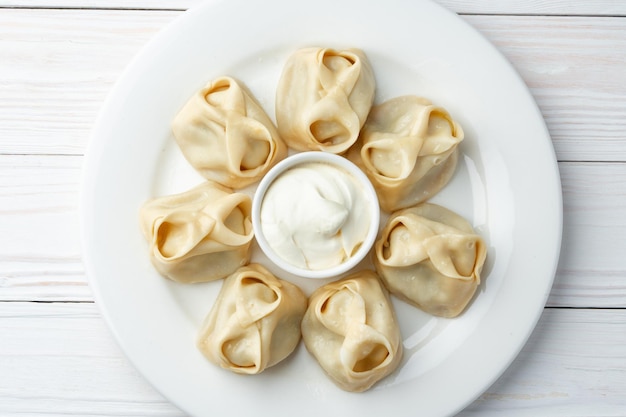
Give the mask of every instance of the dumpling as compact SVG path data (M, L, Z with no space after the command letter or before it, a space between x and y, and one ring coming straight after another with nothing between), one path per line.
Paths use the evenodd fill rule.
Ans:
M347 150L356 140L373 102L375 90L375 81L372 69L364 53L358 49L337 50L325 48L312 47L298 50L288 58L278 84L276 98L276 114L278 131L289 147L302 151L309 150L319 150L339 154Z
M464 139L464 133L460 125L454 121L445 109L435 106L427 99L414 96L403 96L395 98L373 107L362 130L358 145L350 151L348 158L360 166L370 179L377 191L382 209L389 212L423 202L441 190L449 181L455 172L458 156L458 144Z
M162 275L175 281L185 283L203 282L224 278L249 261L249 249L253 236L251 220L251 201L248 195L241 193L234 193L229 189L216 183L207 181L183 193L155 198L145 203L140 210L140 223L142 231L150 246L150 257L153 264Z
M277 278L259 264L251 264L241 268L224 280L223 285L215 303L200 329L197 344L198 348L208 360L226 369L243 374L257 374L281 361L290 355L299 343L301 336L300 324L307 306L307 300L300 288L289 282Z
M307 348L334 382L342 389L353 392L361 392L367 390L374 384L394 371L399 365L402 355L402 340L396 316L387 292L374 271L364 270L352 274L345 278L322 286L311 295L308 308L302 322L302 337Z
M429 313L437 316L448 317L455 317L463 311L473 296L480 282L480 276L486 257L486 246L482 238L476 234L471 225L459 215L443 207L428 203L423 204L394 213L386 223L379 239L375 244L374 264L383 282L390 292Z
M273 123L257 101L233 78L223 76L211 81L188 101L172 122L172 129L175 139L187 161L202 175L206 178L232 188L242 188L257 181L276 163L286 156L287 150Z

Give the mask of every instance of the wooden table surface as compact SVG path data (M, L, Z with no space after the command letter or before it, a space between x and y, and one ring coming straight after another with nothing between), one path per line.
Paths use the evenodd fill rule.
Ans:
M0 0L0 416L180 416L184 415L151 387L124 357L100 315L82 266L78 214L79 187L84 153L95 118L109 90L131 59L155 33L200 0ZM548 126L559 162L564 204L564 229L562 252L555 282L541 319L521 353L502 377L459 416L626 416L626 164L626 2L572 0L494 1L438 0L484 34L515 66L533 93Z

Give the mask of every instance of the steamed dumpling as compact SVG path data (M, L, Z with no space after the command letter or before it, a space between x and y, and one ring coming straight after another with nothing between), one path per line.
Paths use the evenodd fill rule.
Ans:
M437 205L425 203L420 205L394 213L387 222L375 247L374 264L384 283L391 293L405 300L426 312L437 316L454 317L461 313L473 296L480 282L480 276L486 257L486 246L482 238L476 234L471 225L463 218L449 210Z
M445 109L435 106L427 99L414 96L402 96L373 107L361 133L360 144L350 151L348 158L361 167L371 180L378 194L382 210L390 212L425 201L443 188L450 180L456 168L458 156L457 146L464 138L463 130L451 117Z
M298 287L291 283L277 278L259 264L251 264L241 268L225 279L217 299L200 330L197 345L200 351L212 362L231 371L244 374L257 374L283 360L293 352L301 338L300 324L307 305L307 298Z
M172 129L175 139L186 159L198 172L206 178L232 188L242 188L259 180L273 165L286 156L287 148L279 136L273 123L259 104L235 79L223 76L214 80L195 94L191 98L173 120Z
M318 150L341 154L354 144L373 102L375 89L375 80L369 62L362 51L356 49L340 50L313 47L298 50L288 58L278 85L276 99L277 126L280 134L289 147L302 151L309 150Z
M253 236L251 220L251 198L243 193L233 193L230 189L213 182L205 182L187 191L179 194L155 198L145 203L140 212L140 221L141 229L150 246L150 257L153 264L162 275L175 281L186 283L203 282L224 278L249 260L249 249Z
M402 355L402 341L395 313L385 289L374 271L364 270L353 274L341 280L327 284L315 291L309 299L309 306L302 322L302 336L307 348L325 371L339 387L347 391L360 392L367 390L374 384L394 371L400 363Z

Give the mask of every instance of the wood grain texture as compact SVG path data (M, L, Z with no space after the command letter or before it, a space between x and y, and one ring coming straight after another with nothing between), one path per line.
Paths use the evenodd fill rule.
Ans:
M457 13L464 14L494 14L517 15L580 15L603 16L626 16L626 3L619 1L605 0L592 2L581 0L529 0L521 2L514 0L484 0L479 2L462 0L435 0L435 2ZM183 10L203 3L207 0L18 0L0 0L0 7L11 8L17 7L22 8L89 8L112 9L140 9L153 10L158 9Z
M517 417L556 416L560 417L623 416L626 409L626 349L626 312L622 310L585 310L547 309L525 347L504 375L473 404L457 417L494 417L498 416Z
M11 375L10 379L0 377L0 413L3 417L69 415L92 416L183 416L181 412L155 392L129 364L111 337L95 305L88 303L51 304L29 303L0 303L0 333L4 336L0 345L0 375ZM459 416L537 416L537 410L549 408L551 416L599 416L620 415L626 405L626 352L623 348L626 343L626 315L625 311L547 309L529 341L508 371L475 402L462 412Z
M57 10L0 10L0 122L0 154L82 154L101 106L114 83L131 60L157 31L178 16L181 12L164 12Z
M78 211L79 186L81 177L82 157L72 156L0 155L0 300L76 301L93 300L92 295L87 285L81 258Z
M549 306L606 307L626 307L626 262L624 256L624 236L626 236L626 163L559 163L560 174L561 172L564 207L564 222L562 247L558 271L548 303Z
M437 3L459 14L479 14L528 15L580 16L626 16L626 4L621 1L614 1L610 0L589 2L591 1L577 0L572 1L566 0L527 0L523 1L509 0L486 0L476 1L454 0L436 0Z
M65 9L91 9L114 10L170 10L183 11L189 8L213 0L16 0L0 0L0 8L15 8L34 9L38 8Z
M157 31L176 17L181 12L159 11L70 10L6 10L0 10L0 121L0 154L81 154L88 140L90 130L106 95L131 59ZM626 93L626 54L615 53L619 49L626 50L626 18L578 18L494 16L465 16L466 20L488 38L512 63L529 86L545 118L560 160L579 161L626 161Z
M93 303L0 303L0 334L2 338L0 345L0 375L12 377L0 379L0 416L128 416L135 415L158 416L180 416L184 415L147 384L122 354Z
M626 51L626 19L619 18L541 17L517 17L497 18L481 16L465 16L466 20L476 28L510 60L531 90L541 110L552 137L557 155L560 160L595 161L626 161L626 117L626 54L617 51Z

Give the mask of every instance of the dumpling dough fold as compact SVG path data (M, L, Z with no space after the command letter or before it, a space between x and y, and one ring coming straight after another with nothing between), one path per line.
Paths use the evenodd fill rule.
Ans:
M172 130L176 141L188 162L202 175L206 178L232 188L242 188L257 181L276 163L286 156L287 150L273 123L257 101L235 79L224 76L215 79L191 97L172 122Z
M437 316L454 317L462 312L473 296L480 282L480 276L486 257L486 246L482 238L476 234L471 225L459 215L443 207L428 203L423 204L396 212L388 220L375 247L374 264L383 282L390 292L416 306L426 312Z
M378 194L382 210L390 212L425 201L441 190L448 183L455 171L458 157L457 145L465 138L461 125L454 121L445 109L435 106L427 99L414 96L403 96L395 98L373 107L364 126L358 144L348 153L348 158L361 167L371 180Z
M225 280L215 303L200 329L197 344L198 348L211 362L231 371L244 374L257 374L283 360L293 352L301 338L300 324L307 305L307 298L298 287L291 283L277 278L259 264L251 264L239 269Z
M309 150L319 150L340 154L354 144L372 106L375 90L375 81L372 69L364 53L357 49L337 50L325 48L312 47L298 50L288 58L279 81L276 96L276 114L278 131L289 147L302 151Z
M251 220L251 198L243 193L234 193L231 189L210 181L207 181L183 193L155 198L145 203L140 210L140 221L141 229L150 246L150 257L153 264L162 275L175 281L185 283L203 282L224 278L235 270L249 261L249 249L253 236Z
M302 322L302 337L307 348L325 371L339 387L347 391L360 392L367 390L374 384L394 371L400 363L402 355L402 341L395 313L385 289L374 271L364 270L352 274L344 279L324 285L314 292L309 299L309 306Z

